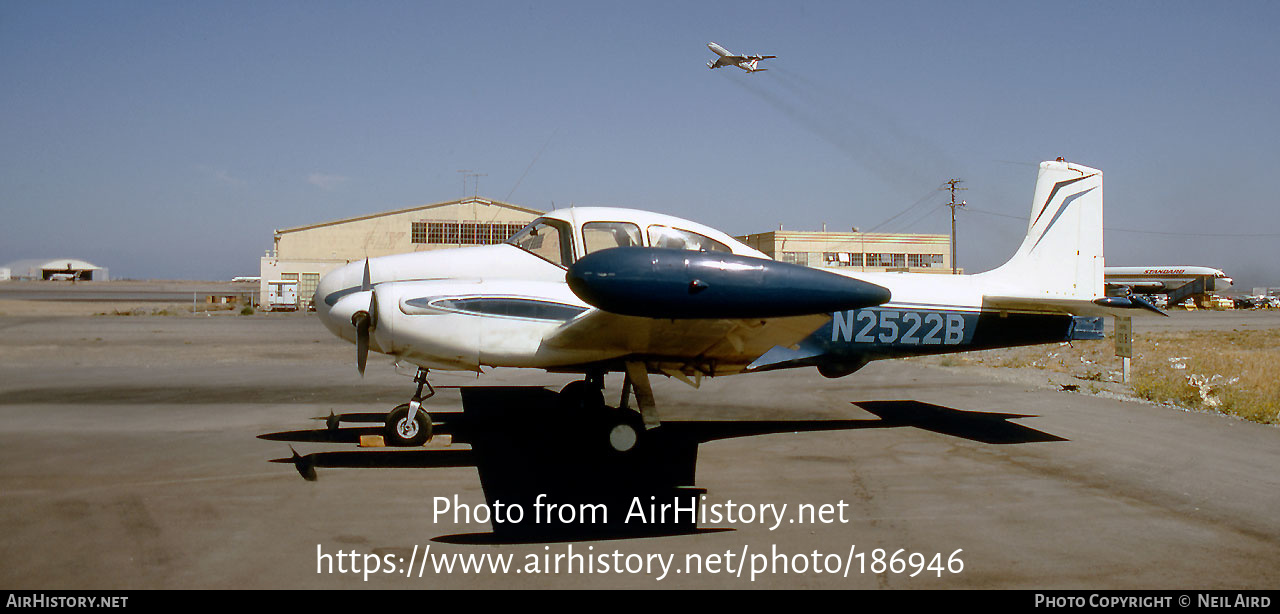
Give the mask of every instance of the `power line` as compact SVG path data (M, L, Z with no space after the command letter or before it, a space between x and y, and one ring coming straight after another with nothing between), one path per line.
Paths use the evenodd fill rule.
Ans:
M1141 230L1129 228L1112 228L1106 225L1104 229L1109 232L1124 233L1165 235L1165 237L1255 237L1259 238L1268 237L1280 237L1280 233L1172 233L1161 230ZM994 211L984 211L970 207L965 211L972 211L976 214L991 215L998 217L1010 217L1010 219L1027 221L1031 218L1023 215L998 214Z
M1188 233L1140 230L1134 229L1110 228L1104 228L1104 230L1120 232L1172 236L1214 237L1229 237L1234 238L1238 237L1269 238L1280 237L1280 233L1247 233L1243 234L1225 233Z
M537 161L549 145L558 132L558 128L548 139L544 144L542 148L537 152L524 172L517 181L505 199L506 202L510 202L511 197Z
M1021 220L1026 221L1030 218L1026 216L1020 216L987 211L970 207L965 210L972 212L982 214Z
M875 232L889 224L889 223L902 216L924 203L933 196L932 192L935 190L930 190L913 204L905 208L898 213L865 231L866 233Z
M920 216L908 224L902 225L902 231L907 232L921 222L933 216L938 211L944 207L948 206L948 203L944 202L937 205Z

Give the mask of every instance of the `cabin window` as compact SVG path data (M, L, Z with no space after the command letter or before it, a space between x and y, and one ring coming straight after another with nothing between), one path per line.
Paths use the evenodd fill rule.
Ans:
M625 222L589 222L582 225L584 249L585 253L592 253L600 250L619 247L642 246L640 230L636 224Z
M690 231L664 226L653 225L648 227L649 240L652 247L688 250L693 251L711 251L731 253L732 249L720 242L700 234Z

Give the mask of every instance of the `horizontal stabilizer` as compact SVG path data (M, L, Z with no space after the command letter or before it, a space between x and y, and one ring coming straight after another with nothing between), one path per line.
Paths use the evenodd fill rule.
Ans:
M1130 317L1134 315L1153 314L1168 316L1165 312L1136 297L1105 297L1094 299L1083 299L1030 296L989 296L983 296L983 308L995 310L1054 312L1083 316Z
M781 365L791 364L822 355L825 351L819 347L807 346L792 347L780 346L775 346L747 366L747 371L755 371L764 370Z

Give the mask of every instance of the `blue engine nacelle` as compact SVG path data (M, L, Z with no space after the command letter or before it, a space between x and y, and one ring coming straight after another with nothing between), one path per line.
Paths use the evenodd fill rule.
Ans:
M769 318L825 313L881 305L891 298L890 290L878 285L829 272L804 266L720 252L700 252L662 248L625 247L598 251L586 256L570 267L567 274L568 285L580 299L600 309L618 314L656 318Z

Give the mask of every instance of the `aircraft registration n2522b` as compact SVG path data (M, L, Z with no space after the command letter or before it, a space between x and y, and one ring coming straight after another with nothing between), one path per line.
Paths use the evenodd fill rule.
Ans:
M812 366L829 378L847 375L876 359L1101 338L1101 316L1160 312L1137 298L1105 296L1103 274L1103 174L1098 170L1057 160L1040 164L1027 234L1014 256L996 270L970 275L824 270L776 261L717 230L679 218L631 209L581 208L554 211L537 219L502 244L387 256L349 264L323 277L314 297L320 318L333 333L356 344L360 373L371 349L417 367L417 393L387 415L385 433L390 445L419 445L431 437L431 418L421 407L429 369L482 371L486 367L521 367L585 374L560 392L565 401L595 423L607 448L626 453L640 442L646 429L661 425L648 375L660 374L695 383L703 377ZM610 371L624 374L622 395L617 408L605 405L603 380Z

